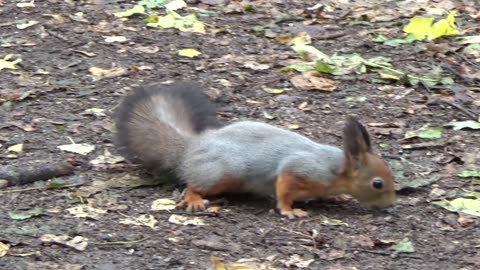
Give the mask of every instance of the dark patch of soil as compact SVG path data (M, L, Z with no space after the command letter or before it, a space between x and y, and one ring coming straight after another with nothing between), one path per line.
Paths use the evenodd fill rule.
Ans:
M0 111L0 164L20 167L43 162L54 164L70 160L77 165L74 180L87 184L125 175L132 170L118 167L101 169L92 167L88 162L107 150L116 153L112 143L112 111L126 93L145 82L189 79L197 81L206 87L219 105L221 117L228 121L248 118L283 126L294 124L301 126L299 132L321 142L340 145L342 122L346 114L358 115L363 123L392 123L404 121L408 130L419 128L425 123L441 125L454 119L467 119L461 112L443 103L425 103L431 93L421 88L409 92L406 87L386 93L365 74L341 79L336 92L296 91L289 81L291 74L275 72L273 68L261 71L246 69L241 61L228 60L226 54L236 58L249 55L260 61L277 63L294 55L288 47L256 33L252 28L271 24L281 32L293 22L274 23L274 17L260 8L256 13L228 14L215 13L200 19L225 31L204 35L146 28L140 18L123 22L110 15L121 7L120 1L103 1L111 4L95 5L74 1L37 1L34 9L18 9L15 1L5 1L0 8L0 36L2 44L17 44L0 49L1 58L10 53L22 56L21 69L0 71L0 97L31 92L24 100L18 101ZM214 255L230 263L243 258L275 258L272 264L279 269L287 268L283 262L296 253L304 260L314 259L309 269L474 269L480 266L480 231L477 224L462 228L457 222L458 216L429 203L430 186L402 192L397 206L390 212L368 210L351 200L346 203L317 202L300 205L310 211L310 217L302 220L286 220L273 211L274 201L265 199L229 198L218 215L200 216L208 226L184 226L167 222L170 214L149 210L152 200L172 196L172 187L153 187L110 189L101 191L99 197L111 201L101 206L112 210L97 219L73 217L66 212L78 187L48 190L42 189L0 194L0 241L12 245L9 254L0 259L0 269L68 269L68 264L82 265L84 269L211 269L210 256ZM479 132L444 130L444 138L460 137L442 146L402 151L399 135L381 135L370 129L376 147L388 161L404 158L441 176L435 186L456 194L469 187L469 182L445 172L458 164L447 163L479 150ZM418 55L418 45L412 44L393 49L379 45L360 35L368 26L352 26L345 22L326 21L349 34L326 40L314 40L314 45L327 53L354 51L367 55L382 55L392 58L399 65L435 63L435 55ZM90 243L86 250L78 251L63 245L42 243L38 238L47 233L86 237ZM93 80L88 69L92 67L133 67L151 67L133 72L127 76ZM157 229L118 223L127 216L136 216L151 213L158 221ZM96 146L96 150L84 156L60 151L56 146L70 143L70 138L77 143L88 143ZM45 215L25 220L11 220L7 213L34 207L46 209ZM409 238L415 246L415 252L395 254L386 242ZM199 58L185 60L176 54L180 48L196 48L203 53ZM40 21L38 25L20 31L14 24L23 19ZM327 226L321 224L321 216L344 221L349 226ZM281 95L272 95L262 90L263 86L292 89ZM316 1L290 1L290 9L312 7ZM126 43L106 43L103 36L127 36ZM20 142L25 149L15 157L5 149ZM61 14L67 21L55 25L46 14ZM364 237L377 241L374 248L362 246L358 240ZM74 21L68 16L82 11L88 22ZM91 108L105 109L106 116L84 113ZM270 121L263 118L263 111L279 117ZM275 8L286 12L283 1L277 1ZM157 48L155 53L142 52L142 47ZM49 75L38 75L37 69L47 70ZM5 191L36 186L8 187ZM33 131L24 130L26 124L33 126ZM363 102L356 101L357 97L366 97ZM99 26L102 21L107 22L104 29ZM232 83L225 87L223 79ZM13 121L20 125L9 125Z

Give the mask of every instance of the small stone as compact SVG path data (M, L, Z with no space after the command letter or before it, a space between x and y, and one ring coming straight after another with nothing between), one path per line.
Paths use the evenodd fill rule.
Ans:
M8 187L9 183L9 181L4 179L0 179L0 189L4 189L4 188Z
M430 199L438 199L446 194L446 191L442 189L438 188L435 188L431 190L429 196Z

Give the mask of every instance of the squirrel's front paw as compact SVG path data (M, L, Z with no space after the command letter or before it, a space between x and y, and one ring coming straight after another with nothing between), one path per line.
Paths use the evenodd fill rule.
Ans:
M294 208L295 209L287 210L280 210L280 214L289 218L289 219L293 219L297 217L302 218L308 216L308 212L305 211L300 209Z

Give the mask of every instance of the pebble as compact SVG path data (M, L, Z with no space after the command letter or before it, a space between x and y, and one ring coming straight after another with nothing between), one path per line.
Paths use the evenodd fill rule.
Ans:
M9 181L4 179L0 179L0 189L4 189L4 188L8 187L9 183Z

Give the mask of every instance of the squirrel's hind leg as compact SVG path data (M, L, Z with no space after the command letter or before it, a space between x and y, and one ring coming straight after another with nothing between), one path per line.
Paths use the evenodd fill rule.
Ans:
M240 190L243 182L236 178L228 177L224 177L212 186L208 188L202 187L198 188L192 183L187 184L187 186L184 199L177 204L177 208L186 208L187 211L201 211L205 209L204 197L208 196L219 195L223 193L230 192L234 192Z

